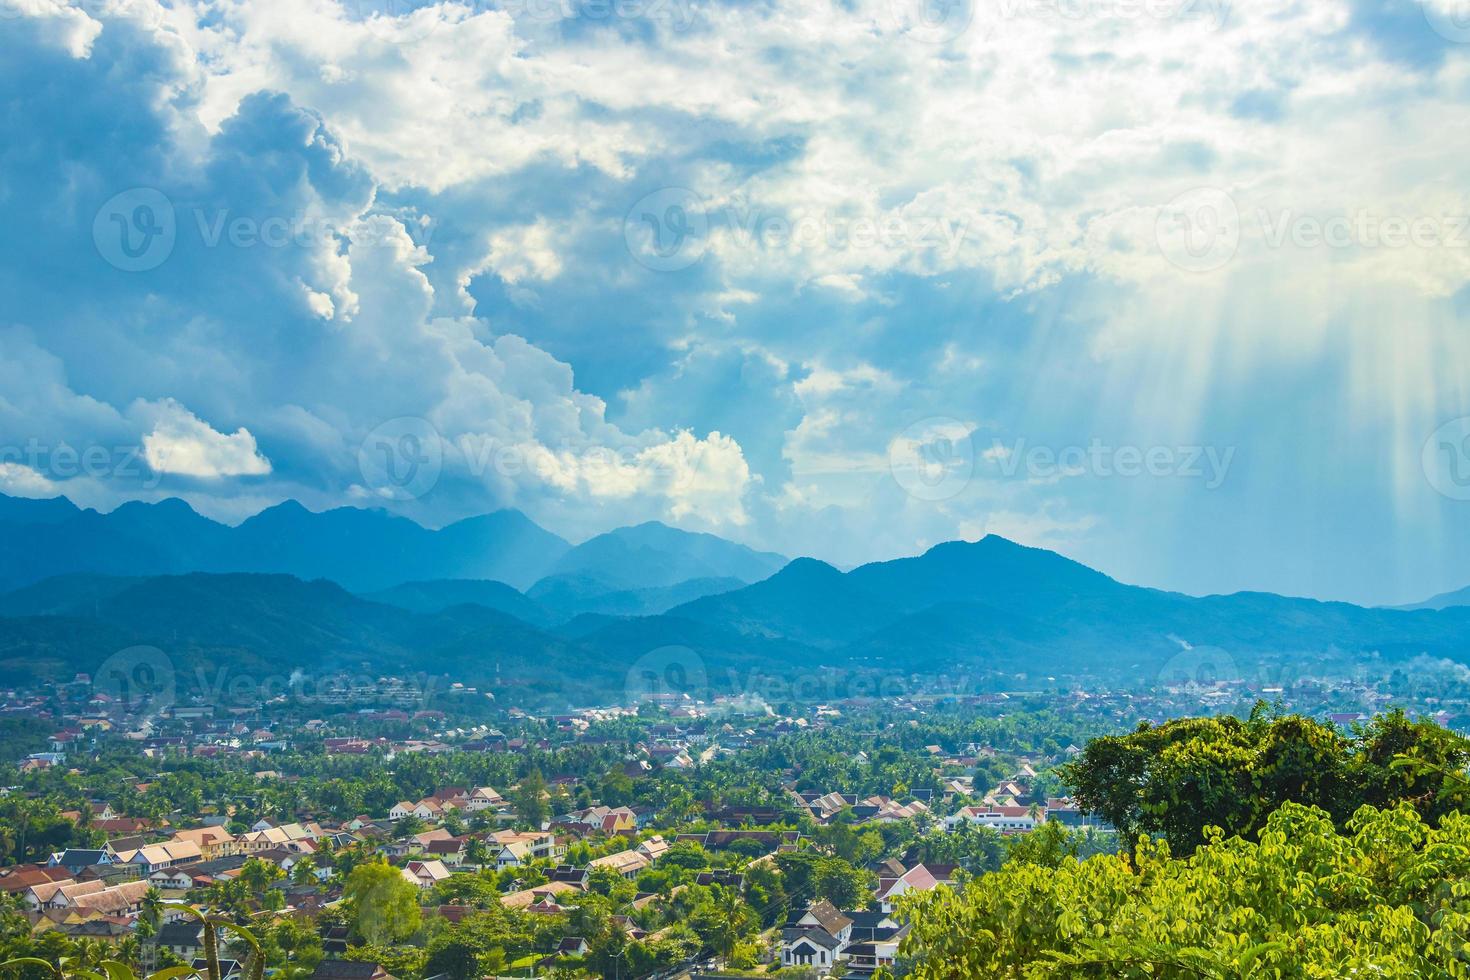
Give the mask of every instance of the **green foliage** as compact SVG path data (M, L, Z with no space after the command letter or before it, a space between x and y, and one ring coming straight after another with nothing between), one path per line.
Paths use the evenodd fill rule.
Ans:
M825 899L840 909L863 909L871 899L877 880L873 874L838 857L823 855L810 850L779 854L775 860L785 880L785 889L794 904L802 905L806 901Z
M352 906L355 931L371 945L388 945L411 936L419 927L421 918L417 887L405 879L399 869L380 860L359 864L347 878L343 899Z
M540 769L532 769L522 780L511 794L510 799L519 819L525 824L538 829L550 819L550 810L547 795L547 783Z
M1408 798L1430 822L1466 802L1465 786L1447 781L1442 771L1462 771L1470 758L1470 744L1429 721L1410 722L1401 712L1382 716L1349 739L1330 726L1299 716L1271 716L1260 704L1246 722L1229 716L1178 720L1154 727L1146 723L1129 735L1097 738L1062 771L1082 807L1105 818L1129 840L1140 833L1162 836L1179 852L1201 844L1207 827L1221 827L1229 834L1255 834L1278 807L1289 801L1320 807L1341 824L1361 802L1385 807ZM1394 757L1407 753L1425 761L1427 769L1416 772L1393 764Z
M1433 828L1405 801L1391 810L1361 807L1340 834L1325 811L1288 803L1267 819L1258 842L1213 832L1189 858L1171 858L1167 843L1141 840L1137 856L1098 856L1082 862L1064 857L1056 868L1016 861L994 874L970 880L960 893L944 889L904 898L901 909L914 925L901 950L915 980L947 980L959 976L1040 977L1216 978L1467 977L1466 934L1470 927L1470 817L1452 813Z

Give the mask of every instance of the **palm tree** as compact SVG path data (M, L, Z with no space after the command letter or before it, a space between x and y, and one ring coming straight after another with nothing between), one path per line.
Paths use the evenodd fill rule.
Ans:
M55 980L136 980L136 975L129 963L110 957L114 954L130 955L126 946L113 950L100 943L82 942L78 947L78 955L62 957L56 963L35 957L16 958L0 963L0 972L13 968L32 967L48 971ZM188 905L168 904L160 907L164 910L178 910L199 919L204 925L204 944L207 967L203 974L205 980L223 980L219 956L219 930L226 927L253 950L246 965L245 980L264 980L264 956L260 944L250 932L222 918L204 913ZM144 980L178 980L201 972L191 966L178 966L148 974Z
M714 898L714 905L720 912L722 927L718 934L718 950L723 962L727 964L734 952L734 948L741 936L751 925L752 912L737 890L730 888L717 886Z
M141 938L150 938L156 934L161 924L161 911L164 904L160 893L156 887L150 887L145 893L141 903L141 913L138 918L137 935Z

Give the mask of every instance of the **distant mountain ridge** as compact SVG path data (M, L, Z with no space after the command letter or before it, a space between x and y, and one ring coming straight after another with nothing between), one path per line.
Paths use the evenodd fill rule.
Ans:
M607 696L651 655L683 657L714 690L738 687L744 675L849 677L864 671L972 676L1094 676L1107 683L1264 678L1365 662L1406 663L1422 655L1470 663L1470 608L1393 610L1251 592L1197 597L1126 584L1063 556L992 535L975 542L949 541L916 556L868 564L845 572L812 558L785 559L718 538L651 524L619 529L572 547L513 511L472 519L435 532L381 512L343 510L314 515L295 504L274 508L233 529L207 521L180 503L126 506L108 516L52 503L0 500L0 552L28 558L20 587L0 595L0 678L59 676L92 669L125 643L151 643L188 663L241 663L259 670L355 663L386 671L418 670L472 683L503 683L546 699ZM464 572L503 566L526 549L539 549L533 560L496 581ZM238 566L220 571L174 572L202 555Z
M242 572L289 574L304 579L327 578L351 590L373 591L417 579L464 578L497 580L524 587L545 575L571 544L541 528L518 511L504 510L432 530L385 511L344 508L312 513L294 500L269 508L233 527L204 518L178 498L155 503L129 502L106 514L51 501L28 501L0 496L0 590L12 589L60 575L79 573L124 576Z
M1417 603L1401 606L1393 607L1402 610L1438 610L1456 607L1470 606L1470 585L1464 588L1439 594Z
M696 597L761 580L783 565L787 559L706 534L685 531L654 522L609 531L574 547L518 511L504 510L465 519L435 531L385 511L343 507L314 513L293 500L268 508L233 527L205 518L175 497L155 503L127 502L108 514L80 509L64 498L37 500L0 496L0 592L70 574L134 577L208 572L280 573L304 579L327 578L354 592L380 592L411 582L496 581L523 591L544 580L548 618L565 620L588 611L648 615Z

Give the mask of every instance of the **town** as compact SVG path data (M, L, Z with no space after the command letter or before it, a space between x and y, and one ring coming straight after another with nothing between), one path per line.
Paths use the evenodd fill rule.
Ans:
M897 967L907 926L898 901L997 869L1016 848L1051 846L1081 856L1118 850L1114 829L1077 806L1058 772L1093 737L1175 717L1243 710L1265 697L1347 727L1389 703L1383 685L1299 679L1288 687L1187 679L1150 691L1014 690L962 696L936 694L922 685L893 697L771 704L750 694L701 700L676 691L640 691L625 703L545 716L496 705L494 697L451 683L434 707L405 679L387 677L326 697L211 703L203 693L162 701L112 692L83 674L69 683L6 693L0 731L15 774L0 803L0 889L6 897L5 938L10 956L118 956L151 970L205 966L205 928L184 906L224 917L259 936L270 975L300 980L463 980L486 976L868 976ZM1445 725L1463 720L1463 704L1436 689L1418 711ZM224 976L242 970L247 949L229 946Z

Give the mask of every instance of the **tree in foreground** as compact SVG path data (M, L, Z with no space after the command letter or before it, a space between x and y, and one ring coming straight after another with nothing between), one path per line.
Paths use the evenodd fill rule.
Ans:
M1387 811L1364 805L1340 833L1325 810L1288 803L1270 816L1256 841L1208 830L1205 843L1187 858L1171 857L1167 842L1142 839L1135 855L1103 855L1080 862L1068 857L1056 868L1014 860L995 873L969 880L961 891L939 889L904 899L901 910L914 926L899 951L911 980L951 980L956 977L1061 978L1203 978L1470 977L1470 830L1470 816L1449 813L1433 828L1407 800Z
M1105 818L1129 841L1139 834L1162 836L1179 853L1203 843L1205 827L1221 827L1228 835L1254 835L1282 804L1292 802L1320 807L1341 825L1362 803L1389 808L1406 799L1431 823L1470 803L1464 782L1446 774L1462 773L1470 759L1470 742L1427 720L1411 721L1400 712L1383 715L1348 738L1333 727L1298 715L1277 716L1260 703L1247 721L1228 716L1180 719L1155 727L1146 723L1128 735L1096 738L1062 771L1082 808ZM1417 761L1415 768L1398 764L1407 757Z

